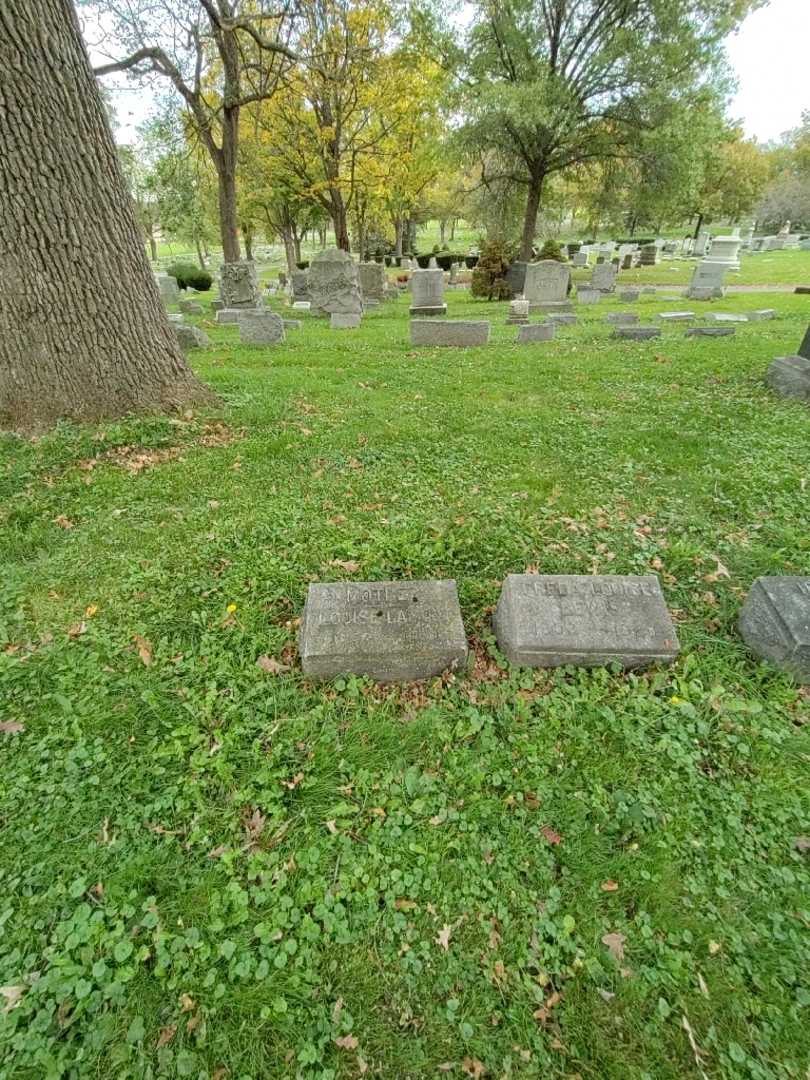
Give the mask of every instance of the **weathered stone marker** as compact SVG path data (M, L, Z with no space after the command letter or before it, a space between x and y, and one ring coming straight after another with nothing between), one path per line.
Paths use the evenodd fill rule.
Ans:
M444 274L439 268L412 271L409 283L412 295L410 314L421 316L441 316L446 314L447 306L444 300Z
M810 327L808 327L802 342L797 351L798 356L810 360Z
M714 327L697 327L686 329L685 337L717 337L734 335L737 329L733 326L716 326Z
M239 313L238 323L240 340L243 344L262 345L282 343L285 339L284 321L281 316L265 309L245 310Z
M639 289L631 288L619 291L618 298L621 302L637 302L642 291Z
M616 663L627 669L639 668L653 662L674 660L679 650L677 635L667 610L657 576L509 575L505 581L493 621L499 647L513 665L534 667L554 667L569 664L588 667Z
M628 340L644 340L661 337L662 333L661 329L657 327L641 326L624 326L618 325L614 331L613 337Z
M244 309L222 308L216 311L216 320L217 324L237 324Z
M361 314L332 312L330 316L330 329L357 329L361 324Z
M584 287L578 287L577 292L577 300L580 304L587 305L599 303L602 298L602 293L599 289Z
M192 348L202 348L210 345L210 341L207 335L203 331L196 327L189 325L184 325L173 322L172 325L180 347L183 352L185 352Z
M181 299L177 301L178 310L184 314L199 315L204 314L204 308L198 301Z
M548 305L567 304L567 298L570 281L570 269L565 265L554 260L541 260L543 261L527 264L524 285L524 296L530 303L532 311L548 309Z
M558 325L577 325L578 319L575 314L551 312L548 316L548 322Z
M592 271L591 280L591 287L602 292L612 292L615 290L618 271L616 267L610 262L597 264Z
M778 394L783 397L794 398L805 401L810 402L810 360L800 356L787 356L775 359L768 370L766 377L767 384Z
M309 271L309 286L312 310L314 314L323 316L335 313L344 314L362 314L362 308L357 265L346 251L333 247L320 252L312 259Z
M607 314L605 318L608 323L622 325L630 325L639 323L639 314L630 312L612 312Z
M258 281L256 263L250 260L222 263L219 274L219 294L227 309L244 309L256 307L259 298L258 291Z
M457 670L465 665L468 649L455 582L451 580L347 583L317 583L310 585L302 621L299 644L303 670L307 675L326 679L345 674L365 675L379 682L408 681L433 677L448 669Z
M788 576L765 576L756 579L743 606L738 623L741 635L750 648L759 656L770 661L801 683L810 683L810 577Z
M660 313L659 318L665 322L679 322L690 321L695 318L695 313L690 311L681 311L677 312L668 312Z
M465 347L484 345L489 342L490 326L489 321L420 319L415 319L410 321L410 334L411 344L420 346Z
M556 330L555 324L551 322L524 325L519 327L516 340L518 344L548 341L554 338Z
M775 318L776 314L776 309L758 309L748 313L747 318L748 321L762 321Z
M743 314L727 313L709 313L707 317L715 322L724 323L743 323L749 321L747 316Z

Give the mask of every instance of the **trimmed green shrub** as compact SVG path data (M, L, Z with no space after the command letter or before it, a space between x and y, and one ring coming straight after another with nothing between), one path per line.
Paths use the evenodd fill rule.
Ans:
M213 277L209 272L191 264L177 263L168 268L167 273L176 279L179 288L184 291L190 288L200 292L209 290L213 282Z
M309 268L310 264L309 260L303 260L296 263L296 267L300 270L305 270Z
M537 256L538 260L550 260L562 262L566 261L559 243L549 237L544 243Z
M480 255L472 274L471 291L473 297L500 300L511 299L511 291L505 279L509 264L509 260L505 243L496 239L486 240L482 246Z

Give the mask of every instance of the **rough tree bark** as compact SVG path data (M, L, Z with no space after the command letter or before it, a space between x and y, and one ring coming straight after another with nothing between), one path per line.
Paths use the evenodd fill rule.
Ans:
M531 261L537 225L537 220L545 174L541 169L533 169L528 188L526 207L522 232L519 259L527 262Z
M81 37L71 0L4 0L0 7L0 280L0 421L22 429L39 429L63 417L88 420L146 410L174 408L215 398L188 369L167 320L149 264L98 90Z

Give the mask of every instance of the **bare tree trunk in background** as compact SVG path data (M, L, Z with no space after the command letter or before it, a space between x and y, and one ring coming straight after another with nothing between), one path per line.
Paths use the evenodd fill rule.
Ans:
M151 262L157 262L158 256L157 243L151 226L150 229L148 240L150 246Z
M704 220L704 216L702 213L698 213L697 222L694 233L694 237L695 241L698 237Z
M453 218L450 224L450 235L449 240L452 244L455 240L455 232L457 223L457 219Z
M242 233L245 250L245 256L248 261L253 261L253 252L252 250L254 234L254 230L252 224L243 222L242 227Z
M62 417L89 420L144 410L172 408L215 399L188 368L167 320L150 266L72 5L66 0L4 0L0 8L0 93L4 121L0 125L0 315L0 420L24 429L40 428Z
M439 240L441 249L444 250L446 245L446 235L447 223L445 219L440 219L439 224Z
M195 238L195 243L198 261L201 269L206 269L206 263L200 237Z
M403 221L401 216L395 220L395 254L397 257L401 257L403 253Z

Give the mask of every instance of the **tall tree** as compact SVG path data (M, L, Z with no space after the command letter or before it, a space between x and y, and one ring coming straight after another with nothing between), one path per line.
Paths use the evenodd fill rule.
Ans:
M120 415L136 410L175 407L212 397L187 368L164 312L113 143L112 136L70 0L6 0L0 7L0 100L4 117L0 129L0 272L0 419L20 428L41 427L61 417L84 419Z
M240 260L236 179L241 109L247 104L272 97L281 75L298 57L288 43L293 27L290 5L283 1L277 5L274 0L175 0L170 4L155 4L153 0L84 0L88 7L96 13L99 25L112 25L113 47L128 54L94 69L98 77L125 70L141 77L155 74L168 79L186 106L197 136L210 157L218 180L220 227L224 261Z
M723 39L759 0L474 0L474 17L453 58L461 73L461 96L465 119L463 134L471 151L481 154L497 177L525 187L526 197L521 246L522 258L530 257L544 185L548 177L584 163L632 154L638 131L658 125L674 102L681 101L719 67Z

